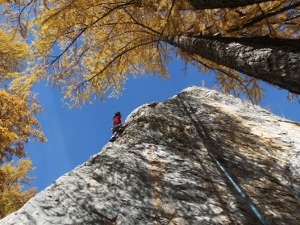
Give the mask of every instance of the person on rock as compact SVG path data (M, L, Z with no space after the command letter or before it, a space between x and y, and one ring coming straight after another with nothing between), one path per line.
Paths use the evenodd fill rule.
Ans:
M112 130L111 128L113 134L110 140L110 141L114 141L116 138L116 136L122 124L121 119L121 114L120 112L116 112L114 117L113 118L113 125Z
M113 118L113 124L112 133L115 133L117 130L118 132L118 130L122 124L121 119L121 114L120 112L116 112L114 117Z

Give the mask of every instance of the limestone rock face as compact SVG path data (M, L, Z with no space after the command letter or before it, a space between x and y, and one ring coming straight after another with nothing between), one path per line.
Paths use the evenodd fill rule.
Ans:
M162 224L167 225L244 224L280 224L295 225L300 223L300 124L275 116L261 108L227 95L197 87L189 87L177 95L163 102L143 105L131 113L126 120L124 132L115 142L109 143L98 154L91 157L87 162L61 177L50 186L30 200L18 211L1 220L0 225L17 224L39 225L46 224L70 224L139 225Z

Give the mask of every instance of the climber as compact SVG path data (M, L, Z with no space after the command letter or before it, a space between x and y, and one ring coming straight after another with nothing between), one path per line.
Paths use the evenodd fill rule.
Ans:
M115 133L117 130L118 132L118 130L122 124L121 119L121 113L119 112L117 112L113 118L113 124L112 133Z
M113 118L113 127L111 129L113 134L110 140L110 141L114 141L115 140L119 130L120 130L120 129L122 125L121 118L121 114L120 112L116 112L114 117Z

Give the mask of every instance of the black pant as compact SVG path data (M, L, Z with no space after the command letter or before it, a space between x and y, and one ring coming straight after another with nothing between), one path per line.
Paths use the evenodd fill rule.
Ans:
M121 124L114 125L112 129L112 133L113 133L117 132L120 128L122 124L120 123Z

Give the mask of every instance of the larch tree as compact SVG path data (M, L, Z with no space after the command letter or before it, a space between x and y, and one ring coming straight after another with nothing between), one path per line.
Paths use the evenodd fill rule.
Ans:
M12 53L5 52L6 56L1 58L2 65L1 76L3 89L0 89L0 219L17 210L27 201L36 194L35 188L27 188L27 184L29 184L32 179L28 178L28 174L32 169L30 159L19 159L16 166L14 166L10 163L13 157L24 158L26 155L23 145L31 139L41 141L45 141L44 135L40 130L40 126L34 115L41 110L34 96L28 96L24 99L17 94L9 93L6 86L5 82L17 76L17 71L11 68L12 64L15 68L18 68L19 62L15 62L16 59ZM0 36L0 45L3 43ZM12 57L6 58L7 54ZM10 43L6 46L12 46Z
M166 40L171 44L187 52L197 55L221 65L231 68L243 73L288 90L293 93L300 94L300 40L288 40L263 37L238 38L228 37L199 37L177 36L175 37L166 37Z
M32 179L28 177L28 173L32 171L30 159L22 159L18 160L17 165L13 166L11 162L12 157L24 158L27 154L24 150L24 143L28 142L29 139L37 139L40 141L44 141L45 139L40 129L38 121L36 120L34 116L36 112L40 111L39 105L35 102L29 103L15 94L12 94L3 89L0 89L0 219L17 210L27 201L36 194L35 188L27 188L27 187Z
M19 93L15 90L10 90L9 83L14 79L18 78L25 66L25 60L27 59L28 47L21 39L16 30L13 30L1 23L0 34L0 219L18 209L29 199L36 193L35 188L28 188L27 186L33 178L29 178L28 174L32 169L30 159L20 159L14 167L11 162L13 157L23 158L27 155L24 149L24 144L31 139L33 140L46 141L40 129L40 126L34 115L42 110L34 96L27 91L25 96ZM0 1L0 4L8 2Z
M13 156L19 157L23 157L26 155L24 149L24 144L30 140L46 141L40 129L40 125L34 116L38 113L42 111L36 99L30 92L26 92L26 95L20 94L17 89L13 90L9 88L9 82L17 78L18 78L24 67L24 62L27 57L28 46L18 37L18 33L12 30L0 30L0 111L0 166L5 160L7 161L11 160Z
M28 173L33 169L31 166L31 161L27 159L20 159L15 166L10 163L5 163L0 169L0 219L22 207L26 202L36 194L36 188L28 188L24 191L21 190L26 187L33 179L29 177Z
M271 1L257 0L224 1L162 0L127 0L91 1L83 0L61 1L50 0L38 1L23 1L18 19L21 30L33 30L29 37L33 37L30 53L32 61L28 63L28 71L19 79L13 85L24 84L24 80L28 82L44 78L48 79L50 83L60 87L66 98L71 98L74 104L79 104L92 100L96 95L102 97L108 92L113 94L119 91L128 76L153 75L168 77L167 68L168 63L176 55L186 62L195 65L201 71L214 70L216 79L224 91L228 92L232 91L237 95L244 93L253 101L259 101L263 94L257 81L261 80L288 90L292 93L299 94L300 81L299 77L300 59L299 44L300 12L300 2L292 0L275 0Z
M43 142L45 139L43 134L40 130L40 126L38 122L35 117L35 114L41 111L41 109L35 98L30 102L24 100L17 95L9 93L2 89L0 92L0 165L5 161L10 161L14 155L19 158L27 156L24 150L24 144L28 142L30 139Z
M23 42L16 40L15 40L17 35L16 32L3 30L0 29L0 83L4 83L6 80L10 80L14 78L18 77L19 73L24 67L24 60L25 60L27 56L28 46Z

